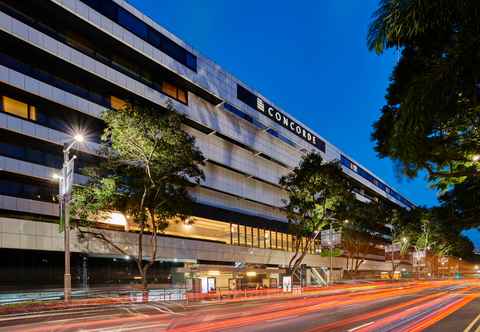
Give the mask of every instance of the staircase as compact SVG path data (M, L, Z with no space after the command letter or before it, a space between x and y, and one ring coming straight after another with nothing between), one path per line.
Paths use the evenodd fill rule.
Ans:
M317 268L313 267L310 268L312 280L312 284L316 284L318 285L325 286L329 283L327 281L328 279L328 272L326 268L324 267Z

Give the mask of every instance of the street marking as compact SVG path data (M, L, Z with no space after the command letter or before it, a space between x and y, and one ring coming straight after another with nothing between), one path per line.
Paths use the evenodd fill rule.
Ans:
M469 332L473 327L480 319L480 314L478 315L477 315L474 319L467 327L464 331L465 332ZM478 330L479 329L475 330L478 331Z
M375 321L372 321L361 325L348 330L347 332L352 332L360 329L367 326L371 325L375 323Z

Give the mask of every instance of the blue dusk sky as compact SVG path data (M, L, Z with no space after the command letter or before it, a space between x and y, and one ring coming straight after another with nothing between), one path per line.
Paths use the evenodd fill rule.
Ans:
M249 0L236 1L214 0L129 0L129 2L161 25L244 82L257 90L284 110L303 122L373 172L416 204L431 206L437 203L436 192L431 190L423 177L412 180L399 177L392 162L387 159L379 159L373 149L374 145L370 138L373 123L379 116L390 74L398 55L392 52L379 56L367 50L366 37L369 22L378 2L377 0L304 0L300 1L282 0L261 1Z

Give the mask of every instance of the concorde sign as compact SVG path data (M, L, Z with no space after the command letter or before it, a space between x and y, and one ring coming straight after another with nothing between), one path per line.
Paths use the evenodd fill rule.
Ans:
M262 99L240 85L237 85L237 98L259 112L270 118L272 120L302 139L316 147L325 153L326 146L325 142L319 137L291 118L267 103Z

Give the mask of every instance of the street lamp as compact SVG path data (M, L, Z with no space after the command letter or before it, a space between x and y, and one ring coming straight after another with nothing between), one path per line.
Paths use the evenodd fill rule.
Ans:
M70 231L69 208L69 204L71 197L71 193L73 181L74 167L74 161L77 156L69 157L69 153L75 144L84 142L84 136L80 134L77 134L73 136L74 141L69 144L65 143L63 148L64 160L61 175L57 174L53 174L52 178L59 180L59 206L60 218L64 220L64 270L64 298L65 302L69 302L71 298L71 285L70 262Z
M476 154L478 155L474 155L472 158L472 161L476 162L480 161L480 155Z

